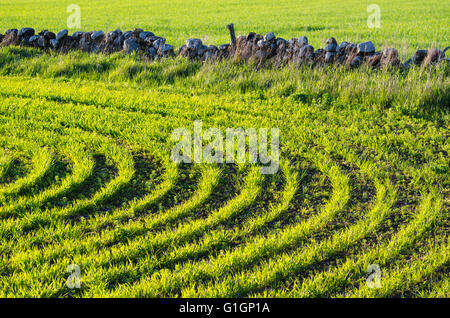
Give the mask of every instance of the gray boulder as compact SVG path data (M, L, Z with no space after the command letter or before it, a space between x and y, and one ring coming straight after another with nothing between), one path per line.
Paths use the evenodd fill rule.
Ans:
M133 32L131 31L125 31L127 32L123 33L123 36L125 40L131 38L133 36Z
M144 30L140 28L137 28L132 31L133 35L135 38L139 38L139 34L142 32L144 32Z
M30 42L29 41L30 37L23 37L20 44L23 46L30 46Z
M65 29L60 31L56 34L56 40L59 41L61 40L68 35L68 31L69 30Z
M324 49L327 52L336 52L337 46L337 41L332 37L327 40L326 45Z
M165 45L161 47L161 53L166 56L166 55L170 55L174 54L174 48L173 46L168 44L163 44Z
M38 47L45 48L46 46L46 42L44 36L42 35L43 36L39 36L39 38L38 38L36 43Z
M38 35L34 35L29 38L29 42L30 44L34 44L38 40L40 36Z
M83 34L83 32L79 31L75 31L77 32L74 32L72 36L75 40L79 41L81 38Z
M412 59L411 58L409 59L402 64L402 67L406 69L409 69L413 63Z
M198 50L197 49L197 53L198 57L202 57L204 53L208 50L208 47L207 46L202 44Z
M19 32L18 30L18 36L24 38L33 36L35 34L35 30L31 28L22 28L22 30L21 28Z
M370 41L366 41L368 42L359 43L357 46L357 52L359 55L363 55L370 54L375 52L375 48L374 44Z
M336 44L332 43L328 44L327 44L324 49L327 52L336 52L337 47Z
M255 38L256 34L255 32L249 32L249 34L248 34L246 39L248 40L246 41L249 41Z
M119 36L123 34L124 33L120 30L122 29L120 29L119 28L111 32L112 33L116 35L117 36Z
M343 53L344 52L346 48L350 43L343 41L345 42L340 43L338 47L337 46L337 50L339 53Z
M97 41L99 41L103 39L105 35L105 33L101 30L94 32L91 34L91 39L96 42Z
M302 59L312 59L314 56L314 47L310 45L304 45L300 50L299 57Z
M325 57L325 62L328 63L333 63L336 55L336 52L332 52L328 51L330 52L326 52Z
M198 50L202 45L203 45L201 40L199 39L193 39L191 38L187 40L186 43L187 48L192 49Z
M79 47L82 51L86 52L90 52L91 50L92 45L91 40L91 34L87 32L84 32L82 35L80 40L79 41Z
M276 38L274 33L272 32L270 32L266 34L264 38L265 41L268 42L269 42L275 39Z
M180 55L187 47L185 44L180 47L179 48L177 52L177 55Z
M50 45L55 49L59 48L59 41L55 39L51 39L50 41Z
M286 45L287 41L285 39L281 38L277 38L276 43L277 46L279 46L283 44Z
M147 37L154 36L154 33L147 31L143 31L145 32L141 32L139 35L139 39L142 41L146 41Z
M257 42L257 46L260 48L263 48L269 45L266 41L262 40L260 40Z
M218 51L218 47L217 47L214 45L209 45L208 47L208 51Z
M362 63L362 58L359 56L357 56L353 58L350 64L352 68L353 67L357 67L361 65Z
M130 53L138 51L139 47L139 45L136 39L134 38L129 38L125 40L123 45L123 49L126 53Z
M149 48L148 48L146 52L147 56L151 58L151 59L155 59L157 55L157 52L155 48L151 47Z
M223 44L218 47L218 48L220 51L227 50L230 46L230 44Z
M306 36L302 36L297 39L299 40L297 40L300 47L304 47L304 46L308 45L308 38Z
M5 31L5 35L8 35L13 33L18 34L19 31L16 29L9 29Z
M418 66L421 65L428 53L428 51L426 50L417 50L413 56L412 58L412 62L416 65Z
M43 35L46 40L55 39L56 37L56 36L53 32L47 31L45 31Z
M153 43L154 44L152 44L155 49L159 50L159 48L165 44L166 39L164 38L160 38L156 39Z

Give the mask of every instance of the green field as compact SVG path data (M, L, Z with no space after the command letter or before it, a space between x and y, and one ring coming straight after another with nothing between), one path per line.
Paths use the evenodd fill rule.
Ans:
M173 0L169 3L159 0L136 0L131 4L126 1L112 0L89 1L81 0L75 2L55 0L0 0L0 33L10 28L32 27L37 30L46 29L56 31L67 28L67 7L73 3L81 8L81 29L85 31L98 30L110 31L120 28L124 30L138 27L149 30L160 36L166 37L169 44L181 46L187 38L200 38L207 44L217 45L230 42L226 26L231 22L235 24L237 34L246 34L251 31L264 34L272 30L276 35L286 39L307 35L313 47L322 47L327 38L334 36L338 41L359 42L370 40L379 48L386 46L396 47L402 56L410 55L418 48L426 49L432 46L448 46L450 6L449 1L433 0L428 1L416 0L408 1L404 0L392 1L388 0L370 1L346 0L342 1L320 0L311 1L299 0L246 0L217 1L205 0ZM367 6L375 2L381 9L381 28L367 28Z
M0 297L449 297L450 242L449 143L450 74L448 65L400 70L346 69L342 67L269 66L258 69L251 64L220 61L205 64L180 58L149 62L119 53L106 56L77 52L61 55L28 48L8 47L0 50ZM85 12L84 29L147 28L179 45L188 37L199 37L211 43L227 41L224 25L234 21L239 33L272 31L287 38L306 34L316 47L331 35L340 40L372 39L378 47L388 43L409 54L416 48L441 43L446 46L450 5L444 2L378 2L382 10L382 29L373 31L365 26L367 3L346 0L344 5L324 0L316 2L278 1L217 2L176 0L169 5L159 1L134 1L132 5L118 1L78 2ZM202 119L205 128L280 128L280 168L277 174L263 175L256 164L175 164L170 157L173 130L182 126L192 130L194 121ZM0 1L2 29L26 26L58 30L64 27L66 3L58 1ZM81 288L71 288L66 284L71 263L81 269ZM375 264L381 269L380 288L369 288L367 267Z

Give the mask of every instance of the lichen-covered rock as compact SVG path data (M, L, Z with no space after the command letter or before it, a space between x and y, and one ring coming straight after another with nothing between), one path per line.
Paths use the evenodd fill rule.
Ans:
M125 39L123 35L121 35L114 39L114 46L118 49L116 50L120 50L124 47L123 46Z
M259 40L257 43L258 48L260 48L260 49L265 47L269 45L269 42L267 42L263 40Z
M164 46L166 41L166 39L164 38L159 37L159 38L155 40L152 44L155 49L159 50L159 48Z
M286 45L287 43L287 41L285 39L281 38L277 38L276 40L276 44L279 48L281 45Z

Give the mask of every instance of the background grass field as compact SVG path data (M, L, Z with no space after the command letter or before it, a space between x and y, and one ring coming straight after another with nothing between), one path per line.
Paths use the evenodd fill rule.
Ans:
M175 0L168 2L153 0L148 1L140 0L130 2L117 0L88 1L84 0L72 1L46 0L35 1L13 0L0 0L0 29L17 28L28 26L38 29L49 29L54 31L67 28L67 5L74 3L81 7L81 28L86 31L97 30L111 31L117 28L124 30L139 27L153 32L168 39L168 43L180 46L187 38L196 37L202 39L205 43L217 45L230 42L226 25L233 22L239 35L252 31L264 34L272 30L277 35L286 39L307 35L313 47L323 47L324 43L332 35L339 41L358 41L372 40L378 49L386 45L396 47L402 55L411 54L418 48L428 48L432 45L439 46L448 46L450 6L448 1L433 0L427 1L414 0L410 1L402 0L396 1L382 0L376 1L346 0L342 1L320 0L315 1L293 0L255 0L245 1ZM368 29L367 24L367 6L373 3L379 5L381 10L381 29Z
M77 52L61 55L28 48L0 48L0 297L261 297L448 297L450 260L449 167L449 67L415 68L407 71L295 66L270 66L257 70L254 65L225 61L204 64L179 58L148 62L135 55L114 54L107 56ZM194 36L213 42L227 41L224 25L233 20L239 32L272 30L287 38L305 34L317 45L332 34L339 40L371 39L378 44L404 45L406 52L448 40L448 4L441 2L392 3L382 0L382 30L366 30L366 3L346 1L338 6L330 2L259 1L229 2L192 1L123 3L126 13L120 11L121 1L109 2L81 2L84 29L147 28L178 44ZM202 119L204 128L280 128L280 171L273 175L261 175L259 167L252 165L175 164L171 159L171 131L182 126L192 130L194 120ZM64 28L66 2L1 2L1 25L5 28L28 25L37 28ZM77 264L81 270L81 288L68 288L68 265ZM368 288L368 265L378 265L381 270L380 288Z

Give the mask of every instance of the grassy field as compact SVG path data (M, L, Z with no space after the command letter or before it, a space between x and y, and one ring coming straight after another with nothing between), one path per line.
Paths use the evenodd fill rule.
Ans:
M410 55L419 48L428 48L433 45L444 47L449 45L450 32L449 27L450 5L448 1L434 0L426 1L416 0L408 1L404 0L392 1L387 0L371 1L349 0L342 1L320 0L313 1L297 0L246 0L217 1L205 0L175 0L168 2L157 0L137 0L132 2L113 0L88 1L84 0L72 1L48 0L33 1L27 0L0 0L0 32L13 27L20 28L25 26L56 31L67 28L67 6L73 3L81 8L81 29L87 31L102 29L107 32L120 28L124 30L138 27L149 30L160 36L166 37L169 43L178 46L182 45L186 39L194 37L202 39L205 43L217 45L230 42L226 26L233 21L237 34L246 34L251 31L264 34L272 30L276 35L286 39L307 35L313 47L323 47L325 40L332 36L339 41L357 42L372 40L377 47L392 46L397 48L402 56ZM377 4L381 11L381 28L367 28L368 15L367 6L373 3Z
M450 260L449 167L449 123L450 93L449 67L413 68L408 72L360 68L352 70L337 67L270 66L257 70L254 65L224 61L204 64L179 58L150 62L118 53L107 56L75 52L59 55L26 48L0 48L0 297L448 297ZM227 40L222 26L232 19L240 30L274 31L287 38L304 32L318 44L330 35L352 40L369 37L379 45L407 43L407 49L448 40L448 29L444 28L450 5L419 2L405 6L384 1L379 3L390 8L381 32L352 26L365 23L365 5L347 0L345 6L323 1L306 3L255 1L239 2L239 9L230 9L235 2L213 5L208 2L175 1L171 7L153 1L142 11L141 0L126 6L127 15L120 15L120 2L86 3L86 29L148 27L177 44L189 36L207 37L213 42ZM182 126L192 130L194 120L202 120L204 128L280 128L280 172L263 176L258 166L247 164L175 164L169 156L174 143L170 138L173 130ZM57 12L66 8L59 2L0 2L3 28L26 25L58 29L63 27ZM66 283L71 263L81 268L81 288L70 288ZM381 270L380 288L368 288L368 266L377 265Z

